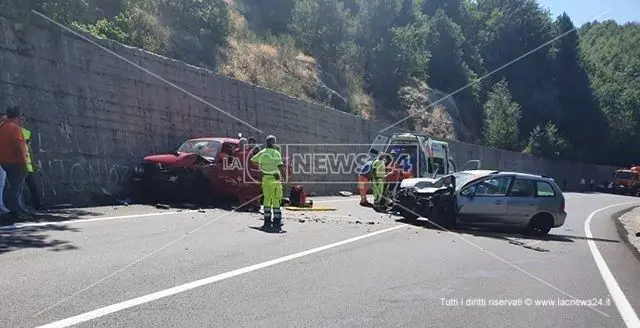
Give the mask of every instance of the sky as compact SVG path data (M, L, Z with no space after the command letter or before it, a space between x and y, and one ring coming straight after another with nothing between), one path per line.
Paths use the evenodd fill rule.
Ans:
M640 22L640 0L538 0L540 5L550 10L554 18L565 12L570 16L575 26L579 27L583 24L595 20L601 21L613 19L620 24L633 21Z

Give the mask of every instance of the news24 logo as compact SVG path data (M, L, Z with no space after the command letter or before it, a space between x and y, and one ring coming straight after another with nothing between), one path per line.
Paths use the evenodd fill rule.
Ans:
M400 154L395 156L390 156L390 163L393 167L402 169L403 173L412 173L414 166L412 162L412 157L408 154ZM355 172L360 175L365 175L370 173L371 171L373 160L367 162L355 168Z

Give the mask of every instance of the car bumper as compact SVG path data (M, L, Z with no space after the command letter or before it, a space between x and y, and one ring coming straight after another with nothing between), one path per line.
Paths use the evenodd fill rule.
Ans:
M566 212L561 212L563 213L556 213L554 216L554 223L553 228L557 228L563 226L565 222L567 214Z

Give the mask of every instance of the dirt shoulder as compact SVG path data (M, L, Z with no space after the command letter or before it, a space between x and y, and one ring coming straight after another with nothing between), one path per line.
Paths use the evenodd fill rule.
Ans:
M640 207L637 207L620 216L618 219L624 228L622 232L624 234L623 237L627 239L632 246L640 253Z

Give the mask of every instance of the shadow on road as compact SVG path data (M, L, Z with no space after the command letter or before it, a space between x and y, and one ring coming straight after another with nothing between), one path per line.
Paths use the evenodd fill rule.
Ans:
M534 236L523 234L521 229L519 229L508 227L490 227L492 228L478 227L462 226L454 229L449 229L449 231L454 233L472 235L480 237L499 239L513 243L513 238L529 240L542 241L567 242L575 242L575 240L590 240L604 242L612 242L616 243L621 242L618 240L607 239L601 238L590 238L582 236L578 236L561 234L555 234L551 233L545 236ZM395 221L427 229L442 230L428 221L426 220L421 220L411 221L403 219L400 219Z
M54 231L63 231L78 232L78 229L69 227L65 225L48 225L46 226L24 227L20 228L0 230L0 254L1 254L21 249L32 248L49 248L50 251L57 251L74 250L79 248L67 241L50 238L47 232Z
M284 230L278 231L280 232L272 231L267 231L263 230L261 226L259 227L257 226L253 226L248 228L263 232L269 234L282 234L287 232Z

